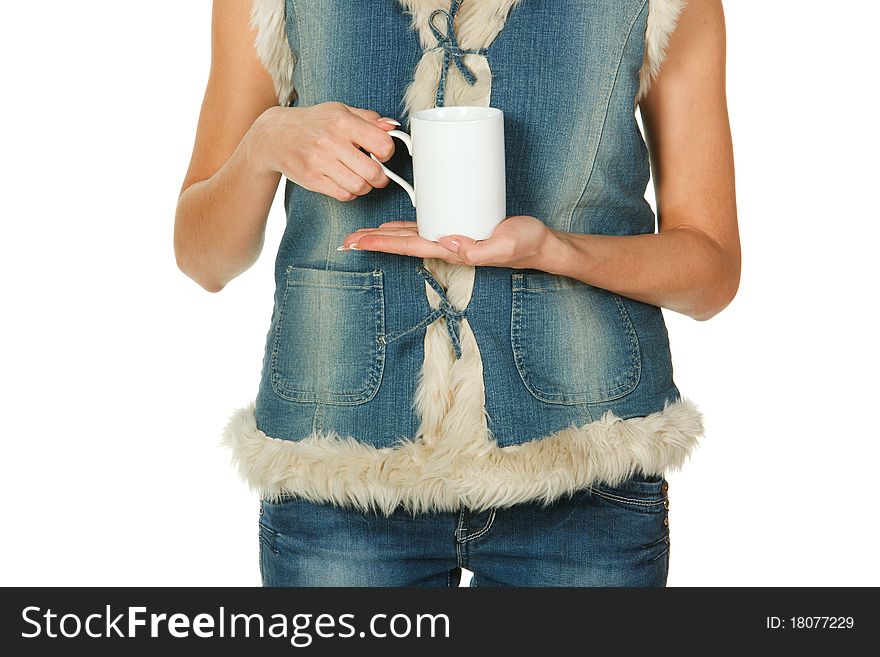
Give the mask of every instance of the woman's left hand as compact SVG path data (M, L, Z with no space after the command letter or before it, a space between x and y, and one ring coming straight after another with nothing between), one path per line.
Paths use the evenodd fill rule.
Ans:
M478 240L455 234L439 237L439 243L419 237L416 221L388 221L375 228L361 229L346 236L339 250L371 250L425 258L439 258L453 263L471 265L545 269L548 261L548 253L557 241L555 233L537 218L529 216L509 216L496 227L490 239Z

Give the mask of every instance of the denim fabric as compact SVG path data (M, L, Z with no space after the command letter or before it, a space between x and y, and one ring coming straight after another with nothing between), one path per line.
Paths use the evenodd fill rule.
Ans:
M275 260L275 295L256 403L256 425L271 437L297 441L316 431L334 431L379 448L416 435L418 420L413 402L423 360L426 325L445 316L450 340L458 356L457 323L465 314L476 339L483 365L486 412L491 433L500 446L516 445L598 419L607 410L623 418L646 416L680 397L673 375L667 332L661 309L572 279L537 271L477 266L471 302L459 317L450 305L434 311L427 302L422 258L366 251L335 251L347 233L391 220L416 220L408 196L393 184L346 203L286 181L287 224ZM647 0L556 0L549 2L525 0L512 9L502 30L485 52L493 74L491 104L505 113L508 213L533 215L559 231L623 235L654 232L655 217L644 196L649 177L648 153L634 115L648 9ZM355 2L348 0L286 0L288 41L297 59L294 77L298 106L336 100L402 119L403 97L423 50L398 0ZM386 164L410 180L413 162L400 147ZM447 57L447 76L462 75L455 57Z
M470 586L666 586L669 559L668 488L663 478L637 475L615 487L596 485L555 501L547 507L535 502L475 513L465 508L456 513L411 514L402 510L387 516L294 498L274 503L261 501L258 529L261 575L263 586L344 586L443 587L456 585L456 567L465 567L475 573Z

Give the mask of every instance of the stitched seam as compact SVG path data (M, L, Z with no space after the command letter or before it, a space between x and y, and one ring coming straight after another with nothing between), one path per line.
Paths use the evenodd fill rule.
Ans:
M463 530L464 518L464 510L459 510L459 522L454 534L456 546L457 564L460 568L464 566L464 558L462 548L462 544L459 538Z
M278 316L275 328L275 332L272 351L270 358L270 381L275 379L274 373L277 369L277 361L280 345L280 338L285 318L285 314L288 298L288 291L289 281L287 279L278 310Z
M379 269L374 269L370 271L351 271L330 269L329 265L323 269L296 267L292 264L287 266L285 270L288 285L297 285L310 287L349 288L364 290L380 287L381 282L377 280L377 275L383 272ZM362 283L353 282L349 283L342 283L326 282L322 280L310 280L308 271L313 274L331 274L340 278L361 279L372 278L372 282ZM298 278L291 276L296 269L298 274L307 278Z
M524 385L532 396L544 403L567 405L578 405L600 403L612 401L630 394L637 386L641 378L642 363L638 339L632 321L620 295L609 292L615 302L618 314L629 339L630 352L629 353L631 370L625 382L601 393L601 398L591 398L595 394L588 392L573 393L563 392L556 393L539 390L535 385L525 359L523 322L525 301L523 292L536 292L541 293L558 290L575 289L564 286L557 286L545 288L532 288L524 284L524 275L520 272L513 272L511 281L512 299L511 322L511 346L517 371Z
M259 539L261 543L265 545L267 548L271 550L273 554L278 555L279 553L276 547L271 544L263 535L259 535Z
M314 405L315 406L313 415L312 416L312 431L316 434L320 434L323 430L323 415L322 404L315 402Z
M661 553L650 559L649 559L647 563L650 563L657 560L661 558L668 553L669 553L670 549L669 545L667 543L667 546Z
M590 492L599 496L611 500L642 506L652 507L653 506L661 506L665 504L665 500L647 501L619 496L613 494L602 492L594 488L590 487Z
M634 28L643 12L648 0L645 0L639 10L634 17L627 33L627 37L622 44L618 61L613 79L608 92L605 107L602 123L596 142L595 148L591 154L591 165L583 189L576 202L569 213L565 230L570 233L574 213L581 203L589 187L595 168L608 120L609 109L614 92L617 85L624 56L633 33Z
M261 521L258 521L259 526L268 533L272 535L273 536L277 536L278 532L265 524Z
M287 106L293 107L297 102L298 98L298 92L293 77L297 68L299 60L299 53L295 50L294 45L291 41L291 29L296 29L297 39L299 39L299 35L298 22L295 15L295 11L288 12L288 7L286 1L284 4L284 33L286 45L290 51L293 62L293 67L291 71L291 77L289 81L291 88L291 94ZM291 22L297 22L297 28L291 28ZM291 0L291 5L293 5L293 0Z
M341 287L367 292L372 295L371 303L375 306L374 319L375 351L369 369L367 382L360 390L339 392L324 390L302 390L288 386L279 367L277 359L290 286L295 285L295 281L288 280L282 300L270 364L270 379L272 387L278 396L289 401L343 406L363 404L373 399L378 392L384 372L386 354L384 337L385 325L384 273L381 269L370 272L375 282L367 286L315 285L307 285L303 287ZM324 314L319 305L319 322L322 320ZM323 295L318 295L320 304L323 304ZM288 273L292 266L287 266Z
M660 538L643 545L642 544L642 549L649 549L667 541L667 532L664 532Z
M465 537L460 541L463 543L476 539L482 536L487 533L490 529L494 521L495 517L495 510L493 509L490 513L490 515L484 527L475 533L471 535Z
M289 284L295 286L325 288L350 289L367 291L376 287L376 285L351 285L327 283L321 283L298 281L290 281Z
M626 388L627 384L623 384L619 386L624 394L636 388L641 378L642 365L641 360L641 352L637 334L634 325L621 295L612 292L613 297L616 302L621 319L629 334L631 351L630 355L631 359L631 363L635 374L631 387Z
M569 287L563 286L556 286L552 287L537 288L533 287L514 287L513 290L516 291L543 292L555 290L559 290L570 289Z

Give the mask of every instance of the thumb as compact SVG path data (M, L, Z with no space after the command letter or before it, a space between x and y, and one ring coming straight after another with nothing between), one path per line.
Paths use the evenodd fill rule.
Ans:
M455 234L453 235L443 235L438 237L438 243L445 248L460 255L463 259L467 260L479 257L480 253L480 246L479 242L471 238L464 236Z

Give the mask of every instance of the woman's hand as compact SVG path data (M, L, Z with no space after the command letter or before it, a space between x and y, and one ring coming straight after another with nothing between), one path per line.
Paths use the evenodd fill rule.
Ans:
M326 102L304 107L272 107L265 111L255 122L249 134L249 151L256 167L267 173L279 172L304 188L331 196L341 201L349 201L367 193L374 188L386 186L390 181L379 165L367 153L372 153L384 163L393 155L395 148L393 139L386 133L400 125L396 120L382 117L376 111L351 107L339 102Z
M544 269L551 260L554 248L559 243L554 232L538 219L530 216L509 216L498 225L490 238L483 240L476 240L460 235L450 235L439 237L439 243L419 237L416 222L408 221L388 221L375 228L361 229L347 236L338 250L373 250L412 256L438 258L454 263L472 265Z

